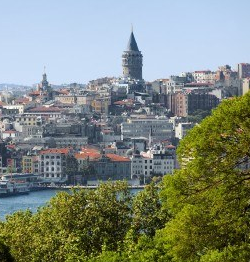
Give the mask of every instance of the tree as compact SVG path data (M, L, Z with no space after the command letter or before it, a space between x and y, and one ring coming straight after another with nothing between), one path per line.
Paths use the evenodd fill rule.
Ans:
M163 205L169 209L174 218L166 224L164 229L158 232L157 237L165 241L169 248L166 252L171 255L174 261L250 261L250 226L250 174L248 166L250 153L250 93L242 97L226 100L214 111L211 116L202 121L200 125L193 128L181 143L178 151L181 167L173 176L164 177L164 190L162 191Z
M155 234L156 230L163 227L167 219L167 214L162 212L158 186L153 182L145 187L145 189L137 193L133 200L133 204L132 206L133 210L132 229L133 235L135 239L139 239L140 235L145 235L152 238Z
M6 246L2 240L0 240L0 262L14 262L14 260L11 254L10 253L9 247Z
M190 122L200 123L198 122L200 122L205 118L210 115L211 115L211 110L203 110L199 109L195 111L192 114L187 116L187 120Z
M74 185L75 183L75 176L77 175L78 171L78 163L77 159L74 156L68 155L66 157L66 168L65 173L67 174L68 178L69 181L73 182Z
M127 232L131 224L131 196L126 182L119 182L113 183L109 182L100 186L95 190L75 190L71 193L64 192L60 192L56 197L52 198L48 205L39 209L37 213L33 214L29 211L18 212L13 215L8 216L6 222L2 223L0 229L6 243L10 248L11 252L17 261L23 262L26 261L86 261L86 258L99 255L103 250L107 251L115 251L122 250L124 240Z

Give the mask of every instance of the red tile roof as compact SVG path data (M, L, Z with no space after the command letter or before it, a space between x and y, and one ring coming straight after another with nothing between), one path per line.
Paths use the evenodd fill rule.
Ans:
M7 130L2 132L3 133L10 133L8 134L15 133L20 133L18 131L14 130Z
M67 95L69 94L69 90L65 89L63 89L56 91L60 94Z
M29 112L61 112L61 110L57 107L50 107L40 106L42 107L38 107L30 109Z
M122 162L128 162L131 160L129 158L122 156L114 154L107 154L105 155L113 161Z
M126 99L122 100L114 102L115 105L132 105L134 102L134 100L130 99Z
M7 104L1 101L0 102L0 106L3 106L7 105Z
M89 149L84 152L76 153L75 156L76 159L87 159L87 158L91 161L98 161L102 156L102 154L98 151L94 149ZM129 158L121 156L115 154L110 154L105 154L105 156L109 158L111 161L116 162L129 162L130 160Z
M71 150L71 148L49 148L51 149L44 150L39 153L42 154L54 154L58 153L63 154L69 154L69 153Z
M42 93L39 91L33 91L28 94L29 95L34 95L32 96L36 95L40 95Z
M29 98L25 97L21 97L19 98L18 98L15 100L15 104L26 104L30 102Z
M174 149L177 148L173 145L167 145L166 148L170 149Z

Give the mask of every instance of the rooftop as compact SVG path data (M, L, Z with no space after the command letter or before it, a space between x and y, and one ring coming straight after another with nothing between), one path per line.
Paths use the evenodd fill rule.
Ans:
M127 47L127 51L139 51L134 35L132 30Z
M64 154L69 154L69 153L71 150L71 148L49 148L51 149L44 150L39 153L42 154L57 154L55 153Z

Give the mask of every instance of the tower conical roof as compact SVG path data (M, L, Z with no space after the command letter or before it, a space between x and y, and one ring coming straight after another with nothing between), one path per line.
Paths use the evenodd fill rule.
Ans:
M132 30L127 47L127 51L139 51L134 35Z

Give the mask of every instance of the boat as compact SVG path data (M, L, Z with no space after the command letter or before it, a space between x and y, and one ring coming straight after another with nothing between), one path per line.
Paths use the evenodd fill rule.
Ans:
M27 194L29 194L29 188L27 183L22 181L14 181L8 180L10 181L0 181L0 198L12 196L22 195Z
M5 174L1 177L0 181L10 181L25 182L30 192L31 191L38 191L46 189L46 187L40 184L40 176L36 175L32 173L11 173L9 174Z

